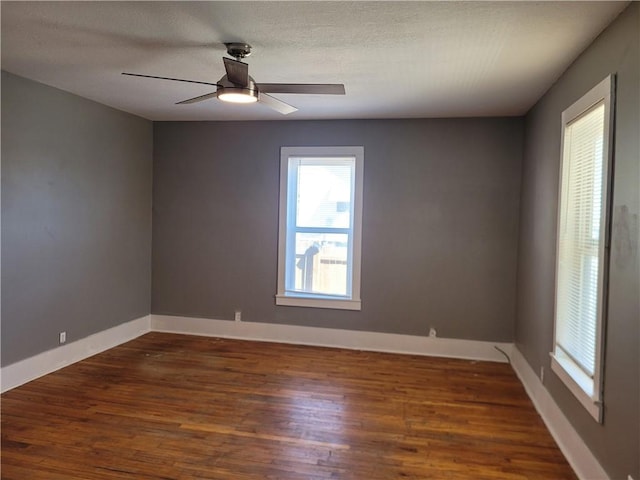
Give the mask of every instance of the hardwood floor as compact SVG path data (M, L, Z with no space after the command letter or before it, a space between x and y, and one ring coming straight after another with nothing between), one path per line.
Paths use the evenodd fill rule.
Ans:
M570 479L576 478L537 414L509 365L505 364L286 345L158 333L149 334L20 387L2 395L2 479L28 480L111 479L332 479L383 480L400 478L431 479Z

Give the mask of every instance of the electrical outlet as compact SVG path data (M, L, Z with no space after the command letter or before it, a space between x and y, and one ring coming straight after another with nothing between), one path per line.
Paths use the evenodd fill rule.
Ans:
M62 331L64 332L60 332L59 337L59 343L62 344L66 343L66 332Z
M429 331L429 337L434 338L438 337L437 336L437 333L435 328L431 327Z
M238 310L234 312L236 313L235 314L234 319L236 322L240 322L241 320L241 312L242 311Z

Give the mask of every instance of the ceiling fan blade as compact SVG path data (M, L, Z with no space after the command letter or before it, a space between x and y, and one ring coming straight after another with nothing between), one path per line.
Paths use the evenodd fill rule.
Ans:
M341 95L345 95L345 88L343 84L294 84L272 83L260 83L256 85L261 93L300 94L320 94Z
M264 93L260 92L259 95L259 101L269 107L285 115L292 113L298 110L298 109L276 98Z
M217 92L212 92L207 94L188 99L183 101L177 102L176 105L186 104L190 104L200 102L217 96Z
M205 82L190 80L176 78L166 77L155 76L139 74L129 73L123 72L122 75L132 76L139 77L156 79L160 79L174 81L184 82L191 83L209 85L216 86L219 84L215 83Z
M223 57L224 64L227 75L227 79L234 84L246 87L249 83L248 64L238 61Z

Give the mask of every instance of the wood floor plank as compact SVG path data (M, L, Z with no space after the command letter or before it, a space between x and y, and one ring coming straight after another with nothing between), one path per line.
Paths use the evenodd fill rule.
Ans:
M1 479L161 479L184 480L207 479L386 480L395 478L516 480L576 478L532 405L512 369L506 364L198 337L154 332L2 394L2 426Z

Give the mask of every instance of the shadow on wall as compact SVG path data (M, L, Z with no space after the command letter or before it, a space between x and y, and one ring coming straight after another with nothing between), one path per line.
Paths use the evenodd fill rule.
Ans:
M615 220L613 226L612 238L614 239L613 246L613 258L617 266L621 268L634 265L637 257L639 228L638 215L629 213L629 209L627 205L615 206L614 215Z

